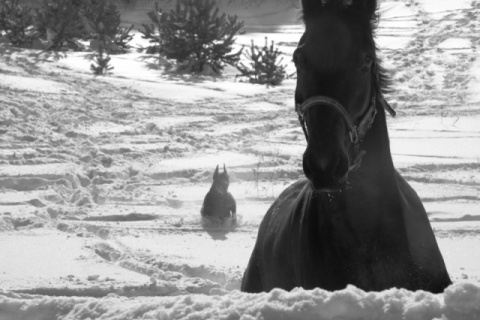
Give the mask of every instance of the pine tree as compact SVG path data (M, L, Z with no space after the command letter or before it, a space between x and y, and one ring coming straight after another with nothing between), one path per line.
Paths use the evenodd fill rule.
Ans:
M97 52L93 59L94 63L92 63L90 67L92 71L93 71L95 75L106 75L108 71L112 70L114 68L110 64L110 58L108 50L106 48L109 42L111 42L109 37L105 34L105 30L103 26L102 22L99 22L97 26L98 28L99 44Z
M97 75L106 75L108 71L112 70L113 68L114 67L110 65L110 59L111 59L109 55L105 50L103 46L100 46L95 57L94 58L94 63L91 64L90 68L96 76Z
M147 48L147 53L153 54L162 52L160 49L162 41L162 38L160 34L161 30L161 25L164 21L166 16L163 13L162 9L159 9L158 4L159 3L155 3L155 10L148 12L148 16L153 23L149 24L142 24L143 29L138 30L143 34L142 37L144 39L148 39L151 44L151 46Z
M231 53L235 42L235 36L243 26L243 22L238 22L238 17L224 14L219 14L219 10L214 0L177 0L176 8L163 16L162 21L159 25L159 34L161 38L160 47L160 52L170 59L175 59L180 63L184 63L187 67L185 71L190 72L202 72L207 64L217 73L221 72L226 64L235 64L239 61L242 49L235 53Z
M84 25L80 13L80 11L82 0L43 0L43 4L41 8L37 10L36 20L37 19L36 27L40 34L45 35L50 42L50 45L46 48L57 50L66 46L78 50L80 46L76 39L81 38L84 33Z
M273 40L270 46L268 46L268 40L265 36L265 45L261 49L254 45L254 41L252 40L250 48L250 52L243 55L250 61L250 68L245 66L242 62L235 66L241 72L242 76L248 77L250 83L266 84L275 86L280 84L286 76L286 70L285 72L286 65L281 65L283 58L279 57L283 54L275 46Z
M128 43L133 39L133 37L130 33L134 26L133 24L129 27L119 27L116 32L113 39L115 45L123 50L124 52L131 47Z
M7 32L7 36L13 45L18 46L32 43L36 36L31 28L34 23L33 15L30 8L25 5L21 4L19 0L3 0L5 1L0 3L0 31L3 30Z
M121 15L116 6L116 5L111 2L107 2L106 0L84 0L83 5L83 14L90 24L96 35L102 33L111 39L111 43L108 43L106 48L110 53L125 52L129 47L128 42L132 39L132 35L129 34L133 27L125 28L120 27L121 21ZM102 26L102 30L100 30L100 23Z

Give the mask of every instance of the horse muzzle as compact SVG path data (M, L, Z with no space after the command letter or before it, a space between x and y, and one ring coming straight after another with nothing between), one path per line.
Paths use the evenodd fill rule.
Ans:
M324 96L314 96L301 103L296 103L296 110L308 144L307 149L304 154L303 161L304 173L311 182L314 189L318 192L332 192L344 190L347 182L349 172L356 170L360 165L363 155L366 153L358 148L359 144L374 121L376 113L376 96L372 95L369 103L367 102L361 110L367 109L361 117L355 123L340 102L332 98ZM310 110L315 107L324 112L329 111L334 117L326 117L323 119L330 119L325 124L317 126L323 130L331 133L330 137L326 139L327 135L322 134L320 140L315 132L309 132L306 122L306 118ZM334 122L343 124L340 129L335 128Z
M338 192L344 189L348 180L349 168L349 158L346 152L331 153L327 152L317 153L311 152L308 147L303 156L303 167L305 175L311 182L313 189L317 192Z

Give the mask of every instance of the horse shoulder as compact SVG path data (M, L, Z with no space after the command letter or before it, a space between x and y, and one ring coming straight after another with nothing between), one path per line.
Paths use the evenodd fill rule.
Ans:
M291 204L297 199L299 195L305 187L309 180L299 180L291 185L283 191L271 206L268 211L264 219L269 221L268 229L278 229L279 225L284 225L288 223L291 217L292 212L291 208Z
M415 191L401 175L397 171L396 176L397 184L399 189L402 208L410 249L417 264L424 271L428 273L434 283L431 283L433 287L443 288L447 286L450 282L448 274L432 228L426 211L418 195ZM433 288L432 292L437 291Z
M413 228L419 231L426 231L425 229L431 230L429 231L433 234L427 214L425 209L417 193L401 175L396 171L396 178L398 189L400 193L400 198L406 224L409 229Z
M266 287L270 289L278 286L283 288L292 289L295 287L295 279L290 275L296 275L296 267L299 249L297 245L300 231L297 227L300 220L295 216L299 211L295 209L296 204L303 194L304 189L308 181L304 180L300 180L287 188L272 205L268 212L268 218L266 215L266 222L262 249L265 266L269 266L271 270L266 270ZM276 282L280 279L283 283L280 285Z
M289 219L289 208L291 204L296 198L307 182L307 180L301 180L293 184L283 191L270 207L264 217L259 227L257 238L242 284L242 291L253 292L269 291L275 287L280 287L285 288L290 286L293 288L293 279L287 275L291 274L293 266L289 266L284 262L294 262L288 256L291 252L288 247L291 241L285 227ZM280 286L277 281L279 279L285 283ZM282 277L278 277L279 274L286 275Z

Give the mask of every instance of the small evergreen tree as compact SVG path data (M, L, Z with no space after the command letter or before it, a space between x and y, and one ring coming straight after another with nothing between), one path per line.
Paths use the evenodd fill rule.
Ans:
M112 70L113 68L114 67L110 65L110 59L111 59L109 55L105 50L103 46L100 46L93 60L94 61L91 65L90 67L94 74L97 75L106 75L108 71Z
M50 43L47 49L57 50L64 47L68 47L76 50L80 49L80 45L76 39L81 38L84 33L84 24L81 17L80 12L82 0L43 0L43 4L41 8L37 9L37 22L36 26L38 31L48 39Z
M3 30L6 32L7 36L13 45L18 46L26 44L31 44L35 37L35 32L31 29L34 23L33 15L30 8L25 5L21 4L19 0L5 0L0 3L0 31Z
M250 83L266 84L275 86L280 84L286 78L286 70L285 72L286 65L281 65L283 58L278 59L282 54L275 46L273 40L270 46L268 46L268 40L265 36L265 43L264 47L260 48L254 45L254 41L252 40L249 53L244 54L245 57L251 61L250 67L246 67L242 62L236 65L237 69L240 71L242 76L248 77Z
M116 45L121 48L125 51L131 47L128 43L133 39L133 37L130 33L134 26L133 24L129 27L119 27L118 30L114 36L113 40L115 45Z
M164 16L162 10L158 8L158 3L155 3L155 10L147 13L149 17L153 23L149 24L142 24L143 29L138 30L143 34L142 37L144 39L148 39L151 44L147 49L147 53L155 54L156 53L161 53L161 47L162 39L160 34L161 30L161 23L163 23L165 19L165 14Z
M219 14L219 10L214 0L178 0L175 9L166 14L162 15L159 25L160 49L161 53L169 59L176 59L179 65L187 66L184 71L189 72L202 72L207 64L214 72L219 73L224 68L225 64L230 64L234 65L239 61L242 49L235 53L231 53L235 42L235 36L243 26L244 22L238 22L238 17L224 14Z
M98 27L99 44L97 52L93 59L94 63L92 63L90 67L95 75L106 75L108 71L112 70L114 68L110 64L110 58L108 50L106 50L107 43L111 43L110 39L105 33L102 22L99 22L97 27Z

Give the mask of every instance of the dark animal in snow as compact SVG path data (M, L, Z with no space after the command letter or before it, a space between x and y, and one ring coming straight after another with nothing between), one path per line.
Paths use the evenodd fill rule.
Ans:
M307 143L303 158L303 169L307 179L299 180L283 191L267 212L260 226L257 239L241 287L242 291L259 292L279 288L290 290L296 287L338 290L350 284L367 291L378 291L395 287L413 290L424 290L436 293L442 292L451 282L425 210L417 194L395 169L392 159L386 122L386 112L396 115L384 98L389 82L377 56L374 38L374 29L377 17L377 0L302 0L305 30L293 55L297 71L295 106Z
M220 174L218 164L213 175L213 182L209 191L206 195L201 210L202 217L219 222L222 222L231 217L233 223L236 219L236 202L234 198L228 190L229 184L229 177L224 164L223 170Z

